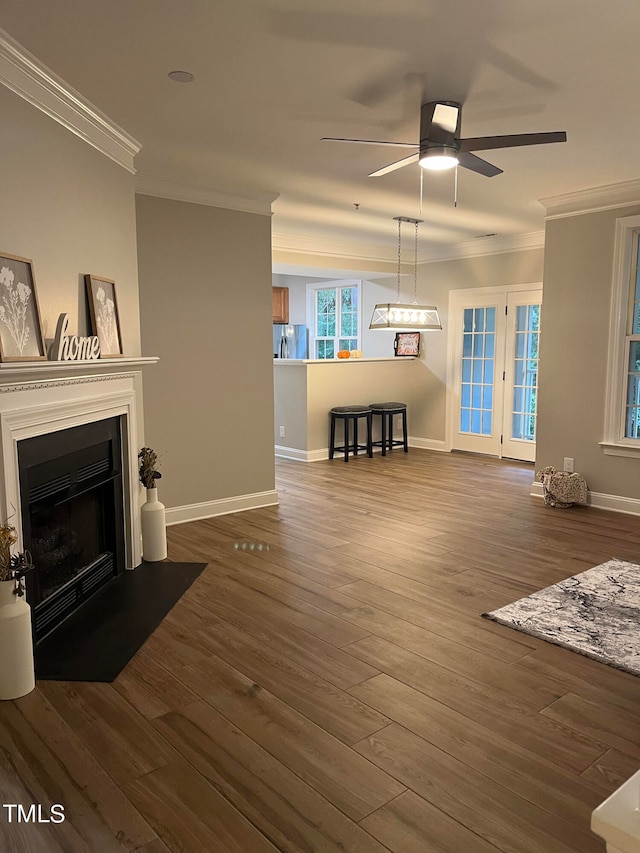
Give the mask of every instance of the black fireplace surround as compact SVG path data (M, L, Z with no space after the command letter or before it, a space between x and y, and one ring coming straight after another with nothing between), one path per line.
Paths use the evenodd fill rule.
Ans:
M125 569L125 551L121 438L121 418L115 417L19 441L18 450L23 538L23 547L31 552L35 569L27 575L27 597L32 609L34 640L38 643L88 600L97 591Z

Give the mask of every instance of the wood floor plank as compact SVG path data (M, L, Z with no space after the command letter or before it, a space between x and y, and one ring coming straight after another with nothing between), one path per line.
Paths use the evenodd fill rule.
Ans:
M637 757L627 755L612 747L581 774L588 783L600 791L604 799L612 793L640 769L640 761Z
M563 721L550 719L518 702L510 695L507 684L503 689L489 688L480 682L457 675L393 644L372 636L352 644L346 648L392 677L424 693L444 705L476 722L491 728L502 736L569 771L579 774L607 751L608 745L597 741Z
M124 790L153 826L159 837L171 851L205 851L215 853L274 853L277 849L189 763L181 759L176 759L169 764L125 784Z
M47 733L39 734L17 707L28 699L32 705L39 701L33 693L15 703L0 703L0 769L5 761L24 786L23 793L12 786L13 792L21 799L2 801L21 805L26 809L35 804L40 804L46 812L52 804L63 805L65 817L63 822L48 825L46 830L36 824L25 825L24 832L5 833L9 839L25 837L28 844L18 850L23 853L32 841L35 846L48 839L52 850L56 850L56 844L66 851L101 849L108 853L123 850L115 834L107 825L118 811L118 794L109 778L83 749L72 755L58 756L55 743L50 748ZM123 838L129 838L129 833L141 843L153 836L136 811L125 798L121 817ZM57 723L52 719L52 738L54 742ZM93 796L97 796L100 802L99 809L94 806ZM7 813L3 810L0 822L4 823ZM95 779L91 775L91 769L96 771Z
M197 667L187 667L183 674L187 684L218 711L304 780L319 793L353 819L358 820L403 791L405 788L302 715L292 709L254 682L211 654L207 662Z
M173 676L152 656L143 649L132 659L113 684L113 688L134 708L143 716L150 719L161 715L171 710L180 708L196 700L197 696L190 691L179 679Z
M365 605L370 605L381 613L390 613L433 632L505 661L515 661L527 654L537 646L524 635L516 635L512 632L497 632L495 623L479 619L470 620L465 610L452 604L447 606L433 598L434 590L423 583L380 569L376 570L376 584L362 580L337 588L328 589L297 573L286 571L261 571L261 567L241 571L243 576L249 575L261 582L261 589L267 582L282 596L299 598L348 622L359 622L351 617ZM234 566L221 569L225 575L238 579L240 572ZM481 610L477 606L472 613L477 616ZM425 566L425 576L430 571ZM381 584L380 573L384 576Z
M629 713L621 709L603 708L597 703L571 693L567 693L543 710L542 714L571 726L589 735L596 732L601 740L640 761L640 719L637 713Z
M194 767L282 851L348 851L352 853L383 853L384 848L345 815L255 741L226 719L207 703L202 700L177 712L171 712L156 720L154 725Z
M393 724L363 741L355 747L373 762L394 776L405 785L465 827L506 853L570 853L601 853L601 843L584 827L581 832L571 822L550 813L513 792L509 785L502 785L458 759L397 724Z
M334 685L343 689L375 675L378 671L331 644L278 616L266 608L242 598L229 595L210 597L207 602L208 608L223 620L224 624L232 626L253 637L256 641L290 658ZM166 621L177 629L180 624L180 615L175 608Z
M218 575L214 578L210 574L203 579L203 583L208 586L215 595L221 596L242 594L247 600L257 602L278 616L338 647L362 638L367 632L315 606L277 591L267 582L263 582L246 573L240 579Z
M349 694L317 676L291 659L255 642L247 635L230 626L212 626L206 631L196 632L195 641L260 685L334 736L346 743L353 743L388 724L389 720Z
M450 818L412 791L407 791L362 821L361 825L382 842L394 853L424 853L425 849L439 850L443 853L458 853L462 850L478 853L496 853L496 847Z
M599 803L599 794L587 784L561 769L550 760L546 761L503 737L488 727L475 723L463 715L449 709L429 697L386 675L382 674L349 690L392 719L500 784L511 787L514 792L558 816L569 815L576 821L588 821L593 808Z
M207 567L112 685L42 682L30 696L0 704L0 795L21 801L66 804L68 820L54 827L23 826L17 835L0 822L0 848L27 851L175 853L278 850L287 853L381 853L392 850L518 853L604 853L604 843L589 831L591 810L640 767L640 679L482 618L481 614L613 557L638 554L638 518L587 508L557 510L530 496L533 464L414 449L409 452L307 464L276 460L278 505L168 527L168 552L172 560L204 562Z
M78 682L58 682L49 681L39 683L42 693L101 765L119 785L143 775L162 766L175 757L168 745L147 726L144 719L110 685Z

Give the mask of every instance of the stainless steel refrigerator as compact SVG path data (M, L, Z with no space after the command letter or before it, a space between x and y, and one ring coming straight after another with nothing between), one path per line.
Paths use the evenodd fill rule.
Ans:
M273 350L274 358L308 359L308 328L304 325L273 324Z

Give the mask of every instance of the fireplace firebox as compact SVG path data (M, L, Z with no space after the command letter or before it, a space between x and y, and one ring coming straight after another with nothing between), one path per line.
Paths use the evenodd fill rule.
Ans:
M125 569L125 536L124 532L121 423L118 416L18 441L18 463L20 483L23 547L31 552L35 569L27 575L27 594L32 610L34 639L37 644L97 591Z

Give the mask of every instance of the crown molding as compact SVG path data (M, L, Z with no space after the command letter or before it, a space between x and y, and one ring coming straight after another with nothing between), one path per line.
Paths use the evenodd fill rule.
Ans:
M272 247L274 251L280 251L362 262L382 262L397 263L397 248L371 243L355 243L331 241L316 237L301 237L297 235L273 233L272 238ZM512 252L544 247L544 231L505 237L482 238L450 246L428 246L428 256L418 256L418 264L431 263ZM403 267L410 263L404 258Z
M271 204L278 197L278 193L262 194L260 198L248 198L211 190L138 175L136 179L135 190L137 194L152 196L244 212L272 216Z
M313 236L304 236L273 232L272 237L272 250L298 254L357 261L362 262L390 262L397 263L397 248L374 243L362 243L340 240L336 240Z
M500 254L526 250L544 248L544 231L516 235L479 238L450 246L437 247L429 252L429 257L422 263L434 263L452 260Z
M136 140L111 121L92 104L44 65L4 31L0 29L0 82L19 96L56 121L131 173L136 174L133 161L141 146Z
M640 179L615 184L602 186L546 198L539 201L547 210L546 220L591 213L628 206L640 203Z

